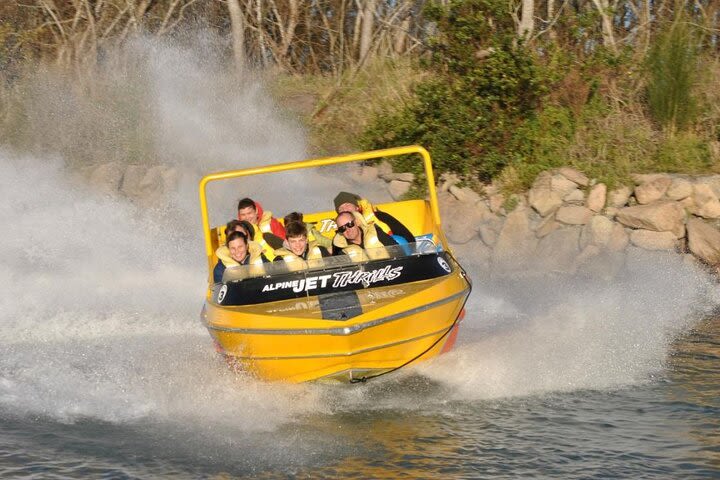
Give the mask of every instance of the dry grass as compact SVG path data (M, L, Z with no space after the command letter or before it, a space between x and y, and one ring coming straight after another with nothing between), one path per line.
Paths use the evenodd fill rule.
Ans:
M376 61L355 74L348 73L340 79L324 76L282 76L274 78L271 90L281 106L287 108L303 122L308 130L311 149L317 154L327 155L355 150L359 147L358 140L370 121L378 112L399 107L410 97L413 85L423 78L424 74L410 62L386 62Z

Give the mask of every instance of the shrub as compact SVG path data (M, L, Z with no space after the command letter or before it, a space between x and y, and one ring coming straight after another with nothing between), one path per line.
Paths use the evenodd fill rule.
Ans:
M384 148L405 144L420 143L431 150L438 172L453 171L471 178L489 180L511 162L522 139L517 136L527 119L532 117L544 91L543 71L537 64L533 53L517 42L513 23L503 0L470 0L462 2L453 2L446 8L430 2L426 14L437 22L438 33L431 42L433 52L428 64L434 75L418 84L414 91L415 99L398 112L386 111L373 121L363 135L363 148ZM417 172L419 166L404 159L396 159L393 164L398 169Z

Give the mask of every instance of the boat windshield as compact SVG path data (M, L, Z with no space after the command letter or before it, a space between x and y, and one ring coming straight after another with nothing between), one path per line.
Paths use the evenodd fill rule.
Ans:
M291 273L321 271L330 269L351 268L356 268L369 262L379 260L392 260L438 253L442 249L428 238L419 238L415 243L411 243L364 250L354 257L345 254L306 261L297 259L293 262L277 261L260 265L246 265L227 268L223 276L223 283L233 282L250 278L269 277Z

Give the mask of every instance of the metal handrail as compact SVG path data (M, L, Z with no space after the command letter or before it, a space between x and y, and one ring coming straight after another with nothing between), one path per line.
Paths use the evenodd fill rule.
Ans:
M416 153L422 156L427 180L431 212L438 231L440 240L445 250L449 250L449 246L442 230L435 183L430 155L426 149L420 146L413 145L411 146L399 147L344 155L305 160L215 173L204 176L200 181L199 186L200 204L205 245L210 274L212 275L212 258L214 253L212 249L212 231L210 227L206 191L206 187L210 182L260 174L280 172L290 170L310 168L345 163Z

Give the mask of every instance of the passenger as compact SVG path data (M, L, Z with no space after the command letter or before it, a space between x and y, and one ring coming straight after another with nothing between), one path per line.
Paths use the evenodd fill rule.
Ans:
M394 239L372 223L367 223L362 215L358 211L353 212L343 211L336 217L337 233L333 240L334 251L336 255L341 254L348 254L353 261L360 261L370 259L388 258L388 253L383 247L398 244Z
M282 219L287 231L287 225L294 222L302 223L306 226L308 242L316 242L318 246L323 247L329 252L332 253L332 239L323 235L315 228L314 224L304 222L304 217L302 213L298 212L291 212Z
M274 250L282 247L284 236L284 230L280 224L279 231L282 231L282 237L272 233L274 224L279 222L272 216L271 212L264 212L260 206L252 200L248 198L243 198L238 205L238 219L251 225L251 231L249 231L249 238L261 245L266 256L272 261L274 258ZM258 225L258 219L261 219ZM279 229L275 228L276 232Z
M257 244L253 246L254 242L248 242L248 237L243 232L237 231L231 231L227 237L226 242L226 246L229 252L229 259L219 259L213 271L214 283L220 283L226 269L243 265L261 265L269 261Z
M414 235L402 223L389 213L374 208L369 201L355 194L347 192L340 192L334 199L335 210L338 214L342 212L357 212L361 214L366 224L373 224L381 230L389 235L402 237L407 243L414 243L416 240Z
M252 239L254 235L254 228L248 221L233 220L228 222L224 231L226 240L230 233L237 231L245 234L248 239ZM262 244L250 240L248 244L248 248L251 253L265 253L265 256L270 260L274 257L272 248L270 251L270 256L268 256L267 252L264 252ZM228 261L232 262L229 250L226 245L222 245L215 251L218 260L227 263Z
M318 245L316 241L308 241L308 233L306 225L301 222L294 221L287 224L285 228L287 236L284 247L275 251L276 256L274 261L284 261L291 270L299 270L307 267L306 261L315 260L330 256L328 250L323 247Z
M267 211L263 211L261 205L249 198L244 198L238 202L238 219L248 221L255 226L264 234L271 234L280 239L279 246L274 248L280 248L282 242L285 238L285 232L281 223L272 216L272 212Z

